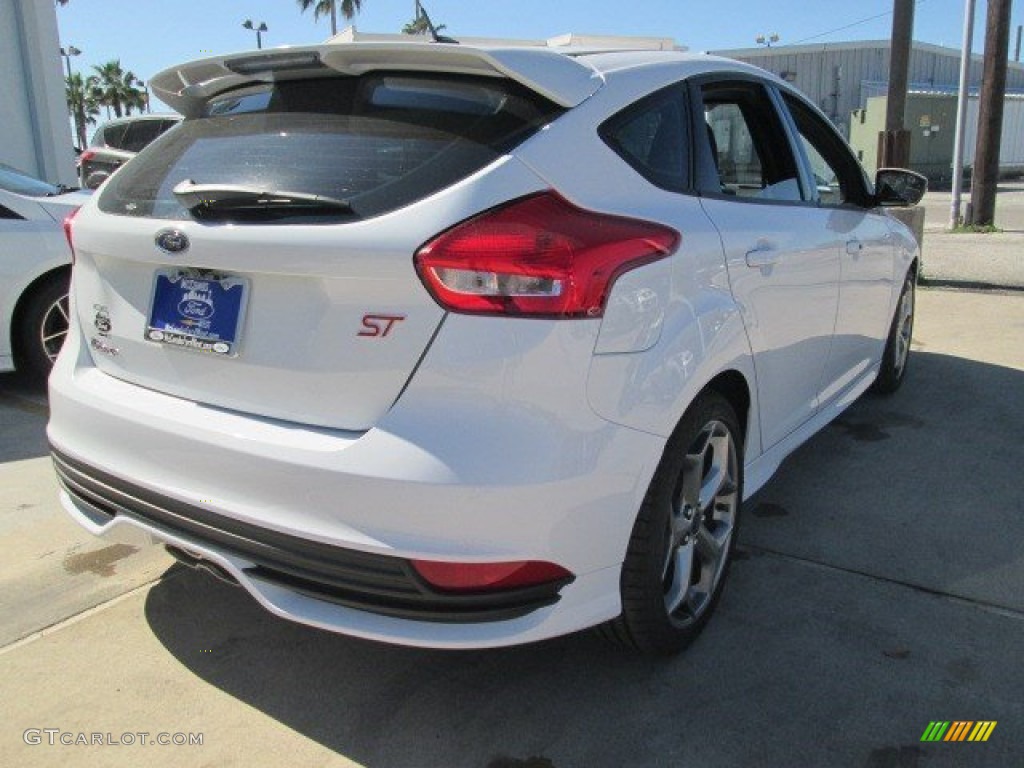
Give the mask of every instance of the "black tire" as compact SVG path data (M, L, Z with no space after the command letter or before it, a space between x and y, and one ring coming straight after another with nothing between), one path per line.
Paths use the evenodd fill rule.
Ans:
M59 273L48 278L33 288L19 308L15 323L14 346L16 367L23 374L36 381L46 380L68 331L69 310L68 303L69 277L67 273Z
M627 550L620 580L622 615L600 628L603 635L632 649L653 654L671 654L681 652L699 635L716 607L727 575L737 536L743 486L742 433L733 408L727 400L716 392L705 392L690 406L668 443L636 519ZM703 486L713 487L712 472L725 470L720 490L708 499L700 499ZM720 561L707 556L712 541L719 543ZM697 514L685 500L699 498ZM684 573L688 550L690 561L686 579L676 578ZM696 498L693 483L699 474Z
M878 376L872 386L872 392L879 394L890 394L898 390L904 380L909 362L914 318L914 311L916 299L916 272L912 269L906 277L897 303L882 359Z

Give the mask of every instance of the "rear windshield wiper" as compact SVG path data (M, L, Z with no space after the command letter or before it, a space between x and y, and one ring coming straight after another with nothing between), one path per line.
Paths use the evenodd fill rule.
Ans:
M190 180L185 180L175 186L172 191L182 205L195 214L201 215L206 212L229 211L279 211L283 209L299 209L304 212L318 211L351 212L352 208L350 202L327 196L242 185L210 184L197 184Z

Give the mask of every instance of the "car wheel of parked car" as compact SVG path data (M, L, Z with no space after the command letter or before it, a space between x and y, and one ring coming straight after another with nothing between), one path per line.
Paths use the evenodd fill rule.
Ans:
M912 270L906 276L887 341L878 376L872 388L875 393L886 394L895 392L902 384L909 360L914 317L916 273Z
M59 274L51 277L36 287L25 303L18 322L17 341L18 368L31 378L44 379L48 375L68 333L69 317L68 275Z
M717 603L734 549L742 497L742 434L734 410L726 399L711 391L696 399L670 439L634 525L621 576L622 615L603 627L606 635L626 645L646 652L673 653L683 650L701 631Z

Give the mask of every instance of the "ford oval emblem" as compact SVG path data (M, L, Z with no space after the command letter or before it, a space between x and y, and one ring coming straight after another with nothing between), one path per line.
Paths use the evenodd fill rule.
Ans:
M168 229L157 233L155 240L157 246L166 253L181 253L189 248L189 238L182 232L175 229Z

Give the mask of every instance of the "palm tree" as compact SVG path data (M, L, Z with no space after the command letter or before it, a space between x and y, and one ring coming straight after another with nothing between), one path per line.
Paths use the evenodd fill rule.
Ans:
M415 35L422 35L430 32L430 27L426 16L420 14L420 16L405 24L402 29L402 34ZM440 32L447 28L445 24L441 24L434 27L435 32Z
M125 71L122 67L119 60L113 60L101 65L93 67L98 77L98 84L102 94L100 99L101 103L113 110L116 117L122 117L125 111L130 115L132 107L141 110L145 102L144 93L139 87L143 82L130 71Z
M66 97L69 109L74 119L79 148L84 148L87 142L86 129L87 125L96 123L96 119L99 114L99 99L100 91L96 77L83 78L82 73L73 73L70 78L66 78Z
M313 7L315 20L322 16L330 16L332 35L337 35L337 8L339 0L297 0L301 12L305 12ZM350 20L361 10L362 0L340 0L340 8L342 14L346 19Z
M147 96L144 87L144 81L137 78L131 73L126 73L134 80L126 91L124 97L124 104L127 115L131 115L133 109L138 111L139 115L145 111Z

